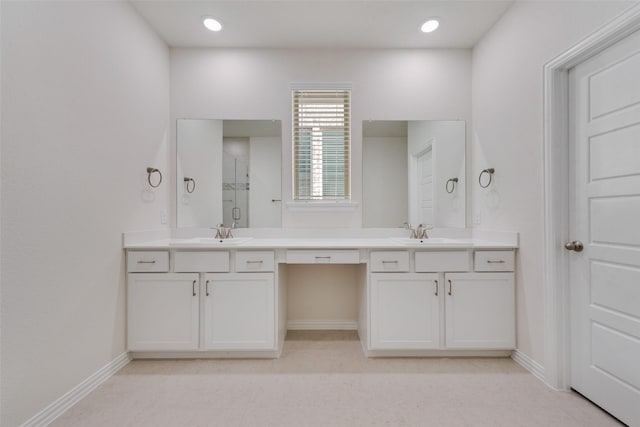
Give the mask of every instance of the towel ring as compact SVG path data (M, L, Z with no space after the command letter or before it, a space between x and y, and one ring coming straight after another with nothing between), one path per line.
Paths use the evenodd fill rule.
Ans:
M481 171L478 180L480 187L485 188L489 187L489 186L492 182L492 178L495 171L495 169L493 168L489 168ZM488 182L484 185L483 186L482 179L484 174L488 174L489 178Z
M192 178L188 177L184 177L184 181L186 184L186 191L189 193L193 193L195 189L196 185L195 180ZM191 188L190 190L190 184L193 184Z
M445 186L446 188L447 193L451 194L452 193L455 191L456 183L458 182L458 178L456 177L457 178L452 178L448 179ZM451 186L449 185L451 182Z
M159 187L162 181L162 176L161 171L155 168L149 167L145 170L147 170L148 176L148 182L151 187L155 188ZM152 184L151 179L151 175L154 173L158 173L159 177L159 181L156 185Z

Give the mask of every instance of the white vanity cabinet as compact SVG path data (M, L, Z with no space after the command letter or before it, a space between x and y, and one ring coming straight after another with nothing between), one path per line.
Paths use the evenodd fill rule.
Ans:
M177 250L173 251L128 251L127 312L128 350L136 352L180 352L193 355L205 351L233 352L252 351L276 351L276 315L275 260L274 251L229 251ZM154 274L147 271L163 271Z
M508 350L515 348L515 303L514 250L495 251L467 250L432 251L417 250L411 252L413 261L404 273L386 272L398 265L405 265L402 261L408 252L371 252L369 283L369 349L373 351L383 350Z
M275 289L273 273L228 273L224 274L204 274L204 350L253 350L257 349L270 350L275 350Z
M450 243L445 239L441 241L399 243L390 238L368 239L255 239L248 244L232 242L215 242L203 247L199 240L186 244L182 240L127 246L127 345L134 358L191 357L280 357L289 323L287 304L300 298L287 298L288 287L305 281L302 271L329 273L343 268L332 264L354 264L347 269L353 274L353 288L345 290L354 301L355 322L367 356L506 356L515 346L515 242L494 243L480 240ZM314 264L330 264L319 267Z
M129 273L128 278L127 301L127 319L128 347L129 351L196 350L199 344L199 274L167 273Z
M501 273L445 273L445 298L446 330L445 341L447 349L515 349L515 286L513 273Z
M440 292L439 275L431 273L371 273L370 278L370 310L371 322L370 326L371 342L371 348L377 350L404 349L439 349L440 325Z

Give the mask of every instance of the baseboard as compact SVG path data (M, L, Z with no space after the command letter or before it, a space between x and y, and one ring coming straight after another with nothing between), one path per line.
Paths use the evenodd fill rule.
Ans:
M209 350L203 351L137 351L131 352L132 359L228 359L232 358L243 359L271 359L278 358L280 354L278 350L239 350L231 351Z
M514 350L511 357L514 361L523 367L544 383L545 381L544 367L542 365L535 361L527 355L523 353L518 350Z
M357 330L358 326L357 321L353 320L289 320L287 323L287 329L290 330Z
M120 355L103 367L37 414L22 425L22 427L36 427L45 426L49 424L71 407L77 403L103 383L124 366L131 360L129 354L125 352Z
M507 358L511 355L512 351L508 350L451 350L445 349L423 350L365 350L365 356L373 358L398 357L405 358L445 358L449 357L462 358Z

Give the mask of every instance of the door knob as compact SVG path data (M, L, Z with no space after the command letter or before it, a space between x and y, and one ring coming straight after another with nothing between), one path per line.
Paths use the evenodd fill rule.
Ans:
M580 241L570 241L572 242L567 242L564 247L568 250L572 250L576 252L581 252L584 248L584 244Z

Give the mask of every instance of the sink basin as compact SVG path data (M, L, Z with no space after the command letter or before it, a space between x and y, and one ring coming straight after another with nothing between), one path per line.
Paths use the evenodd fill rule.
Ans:
M242 244L247 242L251 240L251 237L239 237L235 238L229 238L225 239L213 238L203 238L181 239L177 239L171 242L170 241L170 246L180 246L184 247L197 246L234 246Z
M421 239L405 238L391 238L394 242L405 245L416 246L445 246L449 247L454 246L464 246L468 244L462 240L447 238L434 237L432 238Z

